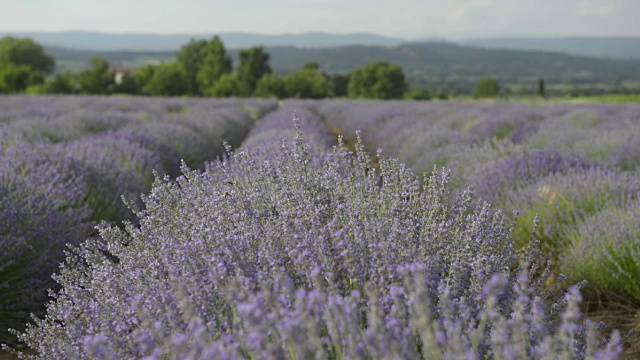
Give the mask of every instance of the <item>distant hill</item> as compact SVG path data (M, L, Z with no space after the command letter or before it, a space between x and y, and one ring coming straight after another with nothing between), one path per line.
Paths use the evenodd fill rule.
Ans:
M71 49L62 47L45 45L43 47L46 53L51 56L56 60L56 73L62 72L67 70L78 71L86 69L90 67L91 58L98 56L106 58L113 67L139 68L149 64L158 64L164 62L168 62L175 61L177 51L106 51L84 50Z
M522 37L505 37L503 38L488 38L470 39L448 42L457 44L493 49L540 51L563 53L580 56L625 60L640 60L640 37L570 37L548 38ZM97 51L175 51L192 39L211 39L216 34L180 34L168 35L133 33L118 34L86 31L68 31L66 32L27 32L7 33L0 32L0 36L8 35L32 38L42 45L78 50ZM269 35L236 32L219 34L228 49L238 49L261 45L269 47L280 46L290 46L304 48L319 48L358 45L369 46L395 47L408 41L404 39L367 33L337 34L320 33ZM431 38L419 42L446 42L446 40Z
M405 43L395 46L344 46L320 48L305 48L286 46L267 46L266 50L271 56L271 65L276 73L285 74L297 71L306 62L316 61L323 71L331 74L340 73L345 74L374 61L388 61L402 67L412 85L432 86L469 91L480 77L495 76L501 84L530 86L533 90L539 77L543 77L548 84L563 84L575 86L592 86L596 85L619 86L629 83L640 87L640 60L609 60L547 52L487 49L442 42L426 42L422 43ZM140 67L147 63L175 61L175 51L153 52L118 51L104 52L70 50L56 47L45 47L45 51L56 59L60 68L76 70L87 67L92 56L105 56L113 66ZM236 65L238 50L230 50Z
M560 37L558 38L497 38L475 39L465 40L458 42L463 45L467 45L495 49L529 50L538 51L560 52L574 55L613 59L630 60L636 59L640 61L640 37Z
M77 50L108 51L175 51L192 39L211 39L215 34L184 34L166 35L133 33L117 34L82 31L70 31L66 32L32 32L0 33L0 36L9 35L16 37L28 37L43 45L61 47ZM246 48L259 45L268 46L325 47L348 45L366 45L393 46L403 43L402 39L366 33L340 34L332 34L318 33L266 35L247 33L218 33L228 49Z
M487 49L442 42L427 42L425 43L406 43L393 47L351 46L317 49L305 49L289 47L275 47L267 48L272 57L273 69L278 72L285 72L299 68L307 61L316 61L324 71L331 73L346 73L358 67L374 61L387 61L401 66L412 83L416 85L431 85L440 83L469 89L480 77L494 76L503 84L536 84L539 77L543 77L548 83L579 85L591 85L598 84L619 85L626 81L640 83L640 60L617 60L601 59L547 52Z

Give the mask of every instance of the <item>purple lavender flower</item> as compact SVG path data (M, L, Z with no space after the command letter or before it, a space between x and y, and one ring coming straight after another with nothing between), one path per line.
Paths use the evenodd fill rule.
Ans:
M505 193L509 194L535 182L539 179L550 175L566 173L572 169L586 169L590 167L589 163L579 156L572 154L566 154L556 149L547 149L536 151L527 151L519 155L511 156L496 162L492 167L479 170L471 181L480 197L492 202L501 200Z
M532 358L542 358L546 348L562 351L577 359L619 354L619 348L596 349L597 336L581 336L593 327L568 332L553 324L575 325L573 299L566 307L563 295L548 294L539 280L530 278L526 266L519 266L520 257L537 261L531 268L545 266L535 243L525 252L517 252L511 238L511 220L485 202L476 200L471 191L450 193L448 172L435 172L422 183L403 163L381 156L379 169L370 169L362 138L357 141L355 154L339 147L322 149L320 141L308 146L307 140L327 137L313 115L297 121L303 131L255 158L249 148L230 153L225 161L208 165L205 173L183 167L183 175L175 180L157 179L150 193L143 197L145 207L138 226L100 227L100 239L90 239L69 252L66 264L55 278L63 289L47 307L47 314L18 337L41 357L93 356L99 358L197 358L212 354L225 358L458 358L513 357L523 353ZM105 257L107 251L119 261ZM538 301L546 295L549 303Z
M78 244L91 233L92 227L88 220L91 213L83 203L87 190L80 165L66 154L55 147L47 146L35 146L19 143L7 149L0 145L0 288L0 339L4 342L11 340L6 328L23 329L30 313L43 314L48 288L56 287L50 276L64 258L63 250L67 244Z
M136 214L129 209L130 204L142 212L140 194L148 191L155 179L152 173L178 175L181 157L195 162L195 166L203 166L205 161L212 160L223 154L222 140L237 146L244 138L253 121L244 105L252 106L252 115L262 115L277 106L276 102L244 100L227 101L89 97L4 97L0 98L0 288L0 341L15 341L6 333L9 327L22 331L30 313L43 314L49 288L60 289L51 277L65 256L66 244L77 246L94 232L95 223L105 220L117 221L136 220ZM170 128L165 137L155 136L153 131L142 131L148 127ZM99 349L90 340L87 346L79 345L78 349ZM122 194L132 202L126 205L122 200ZM170 122L182 123L171 128ZM185 116L190 111L195 118ZM92 304L87 311L96 309ZM101 255L109 254L106 248Z
M637 199L630 202L623 207L615 205L610 205L600 211L580 220L576 227L569 230L566 235L569 243L570 249L563 254L561 263L562 269L573 282L577 278L588 280L591 285L587 290L601 293L603 297L624 298L634 301L640 301L640 267L638 261L640 257L640 207Z

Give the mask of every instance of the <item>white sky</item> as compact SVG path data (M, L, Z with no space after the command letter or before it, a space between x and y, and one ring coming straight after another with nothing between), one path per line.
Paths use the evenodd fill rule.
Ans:
M334 33L366 32L406 38L446 37L450 39L495 36L606 36L619 35L640 36L640 0L363 0L134 0L0 0L0 32L86 30L119 33L189 33L252 32L266 34L301 33L315 31Z

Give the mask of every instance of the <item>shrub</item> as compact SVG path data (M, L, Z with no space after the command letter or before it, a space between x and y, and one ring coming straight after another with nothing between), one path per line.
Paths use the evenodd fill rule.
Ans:
M87 190L79 164L61 151L47 146L35 146L18 143L5 150L5 144L0 141L0 342L15 341L7 332L7 328L24 329L24 325L29 319L30 313L43 314L48 289L57 285L50 277L64 258L63 250L66 244L77 245L94 230L88 220L91 213L83 203Z
M291 101L286 103L280 108L268 114L259 121L251 130L247 138L242 144L242 148L252 149L253 152L259 151L264 153L268 150L274 151L281 147L281 139L291 139L295 137L296 131L291 125L289 117L294 111L295 106L300 107L300 103ZM311 153L323 153L334 143L334 139L326 130L319 117L305 107L295 110L298 116L305 119L306 139L306 144L312 148Z
M479 80L477 84L473 94L474 98L495 98L498 94L500 90L499 84L495 78L490 77L486 77Z
M569 244L569 250L564 253L560 263L563 270L570 279L586 279L593 285L589 288L601 292L601 296L611 299L626 299L631 302L640 304L640 202L636 200L629 203L626 207L610 206L579 221L577 225L565 233Z
M118 222L126 219L133 220L131 213L122 200L122 196L141 205L139 197L153 182L153 170L162 170L162 160L158 154L138 143L131 142L126 138L111 134L104 134L99 136L88 137L76 142L60 145L62 151L77 160L83 169L83 176L87 183L87 194L84 200L93 212L92 219L97 222L104 221L113 221Z
M87 136L114 131L128 124L137 122L132 114L126 114L119 112L107 112L73 111L59 116L53 117L46 116L21 119L12 123L10 129L11 131L22 130L28 135L30 140L35 142L41 139L46 139L54 143L67 142L81 139Z
M402 68L384 61L378 61L356 69L350 74L347 89L348 97L353 98L394 99L402 99L407 88L406 80Z
M47 288L60 289L51 277L63 259L66 244L78 245L89 236L95 235L94 221L108 220L121 223L123 219L137 220L122 200L122 195L141 207L139 195L149 190L154 180L153 170L175 176L180 173L180 154L200 161L199 166L223 153L222 137L236 146L244 139L253 121L247 112L260 115L272 110L278 104L266 101L209 101L165 99L144 100L127 98L74 97L67 98L49 96L36 98L6 97L0 99L0 342L16 342L6 331L10 327L23 331L31 312L41 317L45 312L45 303L48 299ZM162 127L172 120L182 123L161 134L167 136L169 145L156 132L130 131L147 125L150 130L155 125ZM181 112L167 116L165 112ZM193 116L184 115L188 109ZM245 104L247 111L240 109ZM181 153L173 149L173 144Z
M576 228L582 220L609 206L618 206L625 207L627 202L637 197L640 192L640 179L633 174L597 168L571 170L564 174L558 173L540 179L534 183L510 195L505 206L510 209L517 208L522 211L515 233L515 240L525 245L529 235L529 225L531 220L536 216L540 216L540 225L534 236L541 241L546 254L554 260L561 258L566 251L572 251L567 247L566 232Z
M572 169L586 169L590 167L589 163L580 156L554 149L543 149L545 150L521 151L499 160L484 168L477 171L472 181L479 195L486 200L494 204L499 203L504 204L505 199L527 186L536 182L540 179L550 175L566 173Z
M493 213L487 203L474 204L470 192L449 195L447 172L435 173L423 184L400 162L380 156L381 185L359 138L355 155L338 146L323 156L314 155L299 132L292 141L286 141L268 158L254 158L246 149L202 173L184 168L184 175L175 181L157 179L150 194L144 198L146 209L138 212L141 226L101 227L100 236L72 249L56 280L63 286L44 318L38 319L18 338L42 357L53 358L424 358L506 358L524 355L531 358L616 358L621 350L617 337L598 349L598 326L582 321L577 307L580 300L579 288L573 287L566 295L550 293L542 288L543 277L527 275L545 265L535 242L524 252L514 251L509 221L502 212Z

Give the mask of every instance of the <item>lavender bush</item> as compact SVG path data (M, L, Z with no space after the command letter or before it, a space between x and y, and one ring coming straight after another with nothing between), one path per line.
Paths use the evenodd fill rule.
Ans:
M522 212L515 230L515 238L521 247L528 244L531 222L540 213L541 223L535 235L540 241L548 257L558 261L566 255L567 231L575 234L584 224L584 219L613 204L624 204L637 188L635 171L640 157L640 126L640 105L587 104L583 105L552 104L412 103L343 101L324 103L320 108L326 122L340 131L349 133L361 128L364 132L368 149L384 148L391 156L396 156L419 174L444 164L452 170L454 187L460 190L471 183L478 195L495 206L507 210L518 209ZM446 134L443 141L438 141L440 134Z
M508 156L494 162L489 166L485 166L476 170L471 180L479 195L484 199L495 204L504 204L504 198L511 196L523 188L549 175L568 173L572 169L587 169L591 167L588 161L580 156L554 149L545 149L536 151L528 151L524 150L511 152Z
M93 221L105 220L120 221L126 218L133 220L121 199L122 195L133 200L149 188L153 180L152 170L157 170L161 174L179 175L180 160L185 160L191 167L202 168L205 162L212 160L224 153L223 140L237 146L246 136L254 121L245 109L245 105L250 107L253 115L260 116L275 107L277 102L232 99L222 101L167 99L106 98L96 97L53 97L35 98L25 101L19 98L0 99L0 106L10 110L4 127L8 140L36 143L57 143L82 164L89 191L85 200L93 211ZM37 103L51 105L51 109L38 111Z
M640 303L640 203L637 199L629 202L625 207L612 205L581 220L579 224L566 233L570 249L564 253L561 263L562 268L570 279L582 278L595 285L594 289L601 291L601 296L622 299L634 303Z
M510 157L523 152L521 147L507 140L488 139L472 145L455 153L450 156L447 166L451 171L452 175L452 185L458 189L473 183L477 195L490 202L496 206L494 199L486 193L478 192L479 183L484 176L490 176L491 170L498 163Z
M546 253L555 260L561 259L567 251L572 251L567 245L567 238L566 233L579 226L582 220L596 213L609 206L625 207L628 202L638 198L640 194L640 179L634 173L619 172L598 168L575 169L564 174L558 173L541 179L517 192L512 193L505 203L505 208L520 208L522 212L514 236L521 244L528 238L529 231L527 222L539 215L541 222L534 236L541 241Z
M608 151L604 153L602 162L612 167L625 171L633 171L639 168L640 162L640 157L636 155L640 154L640 122L633 123L629 121L626 126L609 133L606 142Z
M640 110L637 105L630 105L622 106L599 104L586 105L569 107L564 114L560 113L545 119L539 123L538 132L523 142L526 146L537 149L552 148L564 149L573 152L582 154L587 157L596 160L601 160L605 166L608 153L630 142L638 135L637 123L640 118Z
M379 155L381 185L359 138L356 154L337 146L323 156L310 154L310 147L299 132L268 158L254 157L244 149L203 173L183 168L184 175L175 181L157 179L150 194L144 197L146 208L138 212L140 227L129 225L124 229L102 226L101 237L72 248L56 279L63 288L47 306L47 316L35 320L18 339L37 354L17 353L22 358L116 359L123 358L169 359L224 358L381 358L432 358L436 359L527 358L617 359L622 349L616 336L607 342L598 337L599 326L583 321L577 307L580 301L579 287L572 287L564 296L543 289L544 276L532 276L546 263L534 240L526 251L516 252L511 237L511 219L482 201L476 203L470 190L450 195L447 172L435 172L422 184L403 163Z
M280 145L281 139L286 138L291 139L295 137L297 131L291 125L290 117L293 112L297 112L298 116L305 119L306 139L307 145L313 148L311 153L321 153L334 144L334 140L326 128L318 115L304 106L304 102L294 101L287 101L283 106L260 119L251 130L247 138L242 144L242 148L250 148L261 151L270 150L276 150Z
M491 139L508 141L530 151L555 149L580 155L590 162L597 162L600 166L626 170L634 170L639 135L640 106L634 105L591 104L587 105L494 103L415 103L352 101L323 102L319 111L328 124L346 135L362 129L368 149L384 148L390 154L412 167L417 173L430 172L434 165L449 165L454 157L459 160L459 153Z
M252 114L260 116L278 105L273 101L235 100L214 101L206 100L108 98L94 97L0 97L0 342L11 342L16 339L6 333L9 327L22 330L31 313L43 315L48 288L59 288L50 277L64 258L63 250L66 244L76 245L95 233L94 224L104 220L121 223L124 219L137 220L122 200L123 195L130 201L130 205L143 206L139 196L150 188L154 180L153 169L160 174L178 175L181 157L195 161L192 165L200 167L223 153L222 138L235 146L242 141L253 122L242 106L252 106ZM164 125L171 128L166 137L174 142L154 136L153 128ZM180 137L184 132L202 140L201 147L188 137ZM131 131L145 127L147 131Z
M253 120L247 113L237 108L212 109L205 113L195 113L191 112L171 115L167 115L154 121L132 124L122 130L150 139L154 142L166 145L179 156L178 161L183 160L193 168L202 168L204 163L224 154L223 140L235 145L239 144L247 135L253 124Z
M97 222L103 221L120 221L131 217L126 216L131 213L122 200L122 196L135 202L139 198L140 194L146 191L153 181L153 170L161 170L163 166L159 155L151 150L134 142L130 142L125 138L106 134L101 136L87 137L81 141L65 144L61 147L63 152L68 154L79 162L82 166L88 189L87 195L84 200L93 212L92 219Z
M19 143L6 149L4 143L0 143L0 341L5 342L13 340L7 332L8 327L22 329L29 318L30 313L44 314L43 304L47 298L47 289L56 286L50 277L64 258L63 250L66 244L78 244L94 230L86 221L92 212L83 204L87 191L80 165L64 153L53 147L47 146L35 146Z
M500 155L493 151L496 145L504 150L515 145L528 143L529 139L535 136L546 119L565 115L572 108L564 105L549 106L502 103L495 104L477 103L404 103L360 102L348 101L344 102L327 102L320 107L320 112L328 124L343 133L351 133L360 129L368 140L365 146L370 149L383 148L390 154L408 165L419 174L431 171L434 166L452 168L460 185L469 184L464 181L471 176L473 170L460 168L465 165L475 168L481 165L473 161L492 162L499 159L475 153L469 150L486 149L495 155Z
M174 177L180 174L181 158L177 151L168 144L164 143L148 134L144 134L134 130L122 129L115 132L108 133L107 136L116 139L121 139L129 143L133 147L150 150L155 156L160 158L161 164L161 168L155 167L153 169L162 174L166 174ZM143 173L145 185L149 189L151 184L146 182L151 178L151 182L154 179L153 174Z
M93 112L89 109L69 112L53 117L45 116L25 118L19 121L15 121L11 123L9 131L21 131L26 134L31 142L35 142L47 140L54 143L67 142L81 139L87 136L114 131L127 125L139 121L135 114L119 112L120 111L98 112Z

